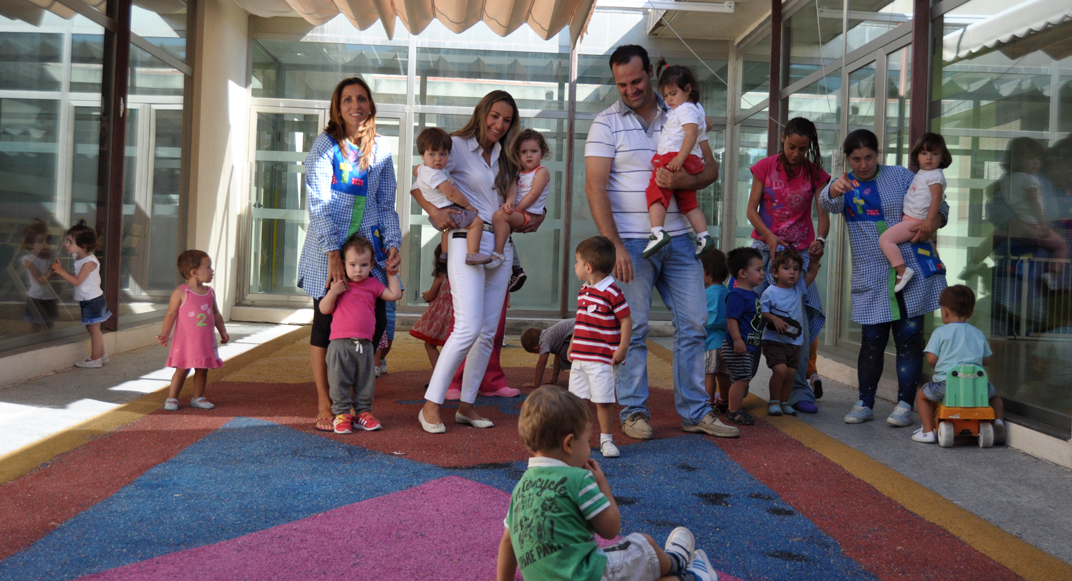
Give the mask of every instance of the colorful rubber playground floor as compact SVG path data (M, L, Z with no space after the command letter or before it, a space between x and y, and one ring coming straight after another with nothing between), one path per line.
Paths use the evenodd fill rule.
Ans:
M140 409L150 412L70 451L0 487L0 579L40 580L423 579L494 579L496 554L511 490L525 468L527 453L517 440L516 421L522 399L480 398L476 405L497 427L482 431L449 423L446 435L427 435L415 420L429 371L421 349L404 341L391 357L392 373L378 380L374 411L385 427L381 432L340 435L318 432L312 427L313 388L308 379L308 343L281 347L211 385L208 394L217 407L209 412L184 406L177 413L155 409L164 396L149 396ZM656 439L640 443L617 434L623 457L604 461L596 451L623 513L623 533L639 531L663 540L674 526L688 525L724 580L1068 579L1072 568L879 465L853 455L793 418L762 418L739 439L724 440L682 433L669 389L653 389L650 400ZM523 358L508 352L503 361L512 386L532 378ZM668 368L655 362L652 383L668 385Z

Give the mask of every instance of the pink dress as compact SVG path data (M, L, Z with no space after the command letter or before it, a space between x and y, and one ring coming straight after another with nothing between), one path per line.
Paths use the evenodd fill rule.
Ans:
M410 334L420 340L438 346L444 345L452 330L454 322L452 299L449 280L445 280L440 287L439 292L419 319L410 330Z
M208 287L206 295L199 295L186 285L179 286L184 292L184 299L179 309L166 367L185 369L210 369L219 368L224 365L218 354L216 342L214 311L214 291Z

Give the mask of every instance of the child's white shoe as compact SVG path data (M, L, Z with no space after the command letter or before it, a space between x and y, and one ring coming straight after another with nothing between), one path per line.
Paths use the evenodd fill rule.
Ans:
M706 554L703 550L697 550L693 555L692 560L687 567L687 571L692 573L697 581L718 581L718 577L717 573L713 568Z
M505 258L504 254L493 252L491 254L491 260L484 265L484 268L489 270L497 268L501 266L505 262Z
M616 446L613 441L608 440L602 442L600 446L600 450L602 454L605 458L616 458L620 457L620 451Z
M191 406L202 409L212 409L216 406L208 401L203 397L191 399Z
M923 443L936 443L937 441L936 431L924 432L924 428L921 427L914 432L911 437L913 441Z
M102 368L102 358L98 359L86 359L75 363L74 366L81 368Z
M179 408L179 404L177 399L173 398L168 398L165 402L163 409L167 411L177 411Z
M915 273L913 269L909 267L906 267L904 274L899 277L896 284L894 288L895 293L901 292L913 277Z

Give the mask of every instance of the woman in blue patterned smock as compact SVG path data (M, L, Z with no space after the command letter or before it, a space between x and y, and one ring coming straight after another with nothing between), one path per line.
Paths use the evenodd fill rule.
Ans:
M930 241L914 239L900 246L909 266L924 275L915 278L899 293L894 294L895 274L878 245L879 235L888 227L901 221L903 199L914 177L914 172L899 166L883 166L878 163L878 140L869 130L857 130L846 136L843 151L852 170L822 190L819 199L821 207L829 213L843 215L848 227L852 260L851 292L852 302L852 320L863 327L858 361L859 399L845 418L845 423L861 423L872 419L876 390L883 368L885 348L892 330L895 339L898 382L898 403L886 422L893 426L909 426L912 422L911 411L922 370L924 315L938 309L938 295L946 287L945 272ZM948 206L944 201L931 230L936 232L943 225L948 214Z
M386 270L395 271L399 267L401 238L398 216L395 209L396 179L390 147L376 132L376 109L369 86L357 76L342 81L334 90L329 108L329 121L323 134L316 139L305 162L305 172L310 220L299 263L297 285L314 299L310 355L319 406L316 428L323 431L333 431L331 405L328 391L326 359L332 316L320 313L319 304L331 282L346 280L345 269L339 250L349 236L358 233L373 243L375 254L372 274L383 284L387 283ZM385 301L377 300L374 345L378 343L386 327Z

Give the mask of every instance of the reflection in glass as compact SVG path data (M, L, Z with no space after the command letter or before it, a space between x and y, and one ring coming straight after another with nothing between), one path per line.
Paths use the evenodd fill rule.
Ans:
M335 87L342 78L359 75L369 84L378 104L404 104L406 100L407 50L405 46L384 46L259 39L254 39L252 46L253 69L252 82L252 97L329 100Z
M849 15L847 41L847 51L850 53L895 28L902 25L910 26L913 13L913 0L849 0Z
M849 131L864 129L875 131L875 93L876 75L875 64L872 63L849 73L848 86L849 109L848 114L848 123Z
M789 53L788 78L782 87L790 85L842 56L842 43L841 32L843 5L841 0L817 0L804 6L787 20L784 26L783 44L788 45Z
M486 94L495 89L506 90L513 96L520 109L566 110L568 95L569 53L530 53L503 51L427 48L419 46L417 52L416 103L423 105L473 106Z
M169 54L182 61L186 61L187 11L186 2L178 1L141 1L132 6L131 21L131 32L141 37Z
M887 88L885 140L883 155L887 165L895 165L910 166L909 153L913 144L909 142L909 133L911 77L911 45L888 55L887 60Z
M736 170L737 190L735 247L750 246L752 242L751 235L753 228L747 216L748 199L752 188L753 176L750 168L759 161L767 157L767 133L766 116L767 108L762 115L753 116L748 123L739 125L738 136L739 143L738 166Z
M740 105L742 112L750 110L769 97L770 77L770 60L771 38L769 34L752 47L745 50L738 60L742 78Z
M138 47L131 44L130 51L130 68L128 78L129 86L128 91L130 95L155 95L182 96L186 75L167 64L163 61Z

